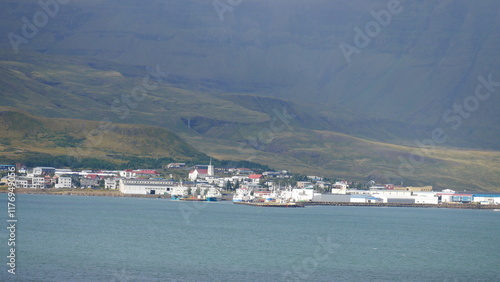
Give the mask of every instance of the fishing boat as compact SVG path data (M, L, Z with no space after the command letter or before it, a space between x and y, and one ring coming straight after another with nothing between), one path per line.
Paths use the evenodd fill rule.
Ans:
M219 189L215 187L211 187L211 188L207 190L205 197L206 201L218 201L222 196L222 195Z
M235 193L233 197L233 202L246 202L252 200L253 200L252 191L254 191L250 188L238 188Z

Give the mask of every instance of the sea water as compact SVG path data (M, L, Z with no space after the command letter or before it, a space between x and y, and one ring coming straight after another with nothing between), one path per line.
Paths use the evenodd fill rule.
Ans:
M187 202L162 199L33 195L16 195L16 275L8 273L7 195L0 195L3 224L0 240L2 263L0 281L420 281L500 281L500 213L489 210L470 210L422 208L339 207L318 206L302 208L270 208L236 205L229 202Z

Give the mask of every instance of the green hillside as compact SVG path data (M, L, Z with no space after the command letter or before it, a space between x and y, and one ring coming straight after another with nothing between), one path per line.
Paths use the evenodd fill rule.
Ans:
M0 158L1 162L47 163L58 164L62 166L84 167L91 164L97 168L106 168L114 164L126 167L141 164L141 160L145 163L161 165L173 161L207 160L208 157L183 141L179 137L163 128L143 125L130 125L113 123L105 121L92 121L72 119L36 117L14 109L0 107Z
M432 155L414 146L395 145L390 139L398 136L382 130L367 118L364 122L342 113L330 112L326 109L316 110L309 105L259 95L226 93L188 89L167 76L154 89L148 90L139 102L127 93L141 84L149 72L144 68L79 57L51 56L34 53L25 53L21 56L2 55L0 63L0 97L6 107L2 113L1 156L9 160L35 158L33 152L58 156L80 152L81 157L125 164L132 158L151 158L163 161L208 158L199 151L219 159L252 161L280 169L289 169L296 172L360 181L376 180L383 183L403 183L407 185L433 185L438 189L475 190L500 191L500 152L490 150L470 150L435 147ZM108 121L117 126L100 134L99 126L107 128ZM411 157L419 163L408 168L405 164ZM112 102L117 98L122 109L117 111ZM433 128L421 127L421 131L431 133ZM365 138L357 137L360 130L369 137ZM40 117L36 117L13 109L20 109ZM425 157L420 164L419 154Z
M166 117L173 126L168 113L175 113L176 95L186 95L206 106L199 111L183 109L184 116L204 116L218 120L258 120L265 117L246 112L246 107L233 99L219 99L207 93L228 93L271 97L296 102L306 112L319 113L327 117L327 129L369 139L411 146L416 138L428 138L429 132L438 127L444 128L449 136L446 146L481 149L500 149L500 134L499 95L493 95L478 104L474 111L465 113L457 130L457 116L446 118L445 113L464 103L474 93L479 83L478 77L492 75L494 81L499 81L500 58L498 52L500 25L500 2L494 0L472 1L400 1L400 8L371 40L347 61L340 47L341 43L354 44L356 26L364 30L366 24L374 20L373 14L387 9L388 0L364 0L342 1L312 0L269 1L265 0L243 1L221 19L213 7L213 1L188 0L154 1L147 4L132 0L110 0L106 1L72 1L60 6L60 12L32 38L19 45L17 56L25 60L30 51L70 56L65 62L79 66L72 71L80 73L87 83L76 80L71 91L79 96L79 101L94 109L110 105L114 98L101 95L109 80L120 73L122 77L119 87L113 85L114 91L129 92L132 87L144 76L144 68L124 67L117 64L89 62L91 69L87 72L74 61L89 57L130 66L160 66L165 73L169 73L170 93L176 93L158 109L151 108L151 119L160 124ZM25 0L7 0L0 3L0 33L6 35L10 33L22 34L22 17L30 18L39 8L36 2ZM61 97L60 91L51 92L52 97L44 97L52 86L69 78L59 71L48 74L31 73L38 83L25 85L24 94L37 88L38 95L25 94L43 106ZM17 58L8 37L1 36L0 47L5 49L4 58ZM57 111L79 114L74 105ZM134 121L142 117L131 114L130 119ZM160 90L147 94L157 97ZM100 116L103 112L94 112L93 116ZM150 111L149 102L143 106ZM319 124L317 118L310 124Z
M3 50L0 54L0 94L3 106L16 107L40 115L52 117L68 117L100 120L106 118L115 121L125 121L129 123L142 123L165 126L180 125L182 117L207 117L238 122L267 120L267 116L261 113L252 111L228 101L223 100L206 93L185 90L165 82L169 74L162 74L160 78L162 83L158 84L156 80L146 68L129 66L84 58L74 58L63 56L49 56L36 53L23 53L22 55L12 56ZM151 78L146 82L155 90L145 90L145 96L142 92L132 93L135 87L143 88L144 77Z
M236 144L230 141L205 137L192 137L181 134L188 142L202 151L212 156L223 159L251 160L268 165L277 169L286 169L310 175L320 175L332 178L360 181L375 180L380 183L392 183L410 185L432 185L437 189L451 188L460 191L484 190L485 191L500 192L500 151L489 151L467 150L429 147L424 149L371 141L334 132L303 129L295 128L274 134L272 139L268 139L260 142L258 137L263 132L267 132L269 125L264 125L247 136L254 141L249 142L245 138Z

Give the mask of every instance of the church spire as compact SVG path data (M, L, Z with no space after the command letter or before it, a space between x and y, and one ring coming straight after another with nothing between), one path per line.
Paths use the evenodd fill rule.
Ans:
M208 168L207 171L208 176L214 176L214 166L212 164L212 158L210 158L210 162L207 168Z

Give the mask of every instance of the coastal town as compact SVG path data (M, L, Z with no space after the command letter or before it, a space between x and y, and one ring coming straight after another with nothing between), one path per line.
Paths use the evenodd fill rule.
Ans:
M100 170L86 170L76 171L51 167L40 167L28 168L22 165L0 165L0 174L4 175L0 181L0 185L10 182L17 188L40 190L64 190L87 189L116 191L124 195L153 195L161 197L168 197L173 200L208 201L231 200L235 203L253 204L286 205L302 203L341 204L403 204L424 205L457 204L500 205L500 194L479 192L456 191L449 189L434 191L432 186L416 187L377 183L369 180L365 189L353 188L351 182L344 180L329 181L319 176L304 176L305 179L297 180L287 171L256 171L246 168L215 168L211 162L207 165L196 165L188 168L185 163L171 163L165 166L166 171L178 171L177 175L186 175L176 180L171 174L166 177L154 169ZM8 178L5 172L16 170L16 176Z

